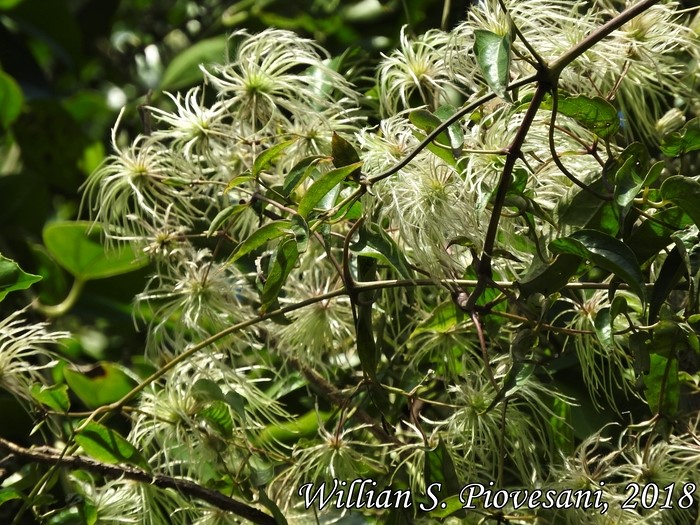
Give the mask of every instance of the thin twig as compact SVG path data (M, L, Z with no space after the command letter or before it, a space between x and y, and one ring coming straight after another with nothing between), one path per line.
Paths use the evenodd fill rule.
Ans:
M180 479L160 474L153 474L132 466L107 464L82 456L64 456L60 451L49 447L33 448L25 448L0 437L0 449L9 453L30 463L41 463L79 470L84 470L96 473L108 478L116 479L123 478L152 485L162 489L173 489L185 495L199 499L208 503L219 509L230 512L259 525L273 525L277 523L274 518L255 508L221 493L207 488L188 480Z

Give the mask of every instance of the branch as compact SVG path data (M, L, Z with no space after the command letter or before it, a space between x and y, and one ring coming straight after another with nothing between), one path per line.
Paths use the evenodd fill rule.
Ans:
M48 447L34 448L24 448L12 442L0 438L0 449L29 462L41 463L79 470L84 470L96 473L108 478L117 479L122 477L127 479L152 485L162 489L174 489L183 494L202 500L222 510L230 512L259 525L276 525L276 520L267 514L242 502L226 496L217 491L211 490L188 480L178 479L160 474L152 474L140 469L129 466L105 464L86 457L78 456L66 456L62 457L60 451Z
M545 83L539 82L523 120L512 142L507 149L506 161L498 183L497 190L485 239L482 255L477 267L477 274L479 281L475 289L469 298L466 307L467 311L473 309L477 301L482 294L492 277L491 262L499 225L501 213L504 205L508 190L512 181L512 174L517 160L522 154L522 147L539 108L549 87Z
M289 359L292 366L302 373L309 383L310 387L327 400L339 407L346 406L348 399L345 395L312 369L304 365L295 359ZM355 406L353 417L368 425L367 430L382 442L398 445L403 445L396 437L389 434L382 428L381 424L360 408Z
M394 174L407 165L423 150L443 132L453 124L482 105L497 97L495 93L488 93L470 104L460 109L435 128L418 146L399 162L390 168L368 179L366 184L371 185L384 179ZM508 85L507 90L511 91L533 82L538 79L536 73Z

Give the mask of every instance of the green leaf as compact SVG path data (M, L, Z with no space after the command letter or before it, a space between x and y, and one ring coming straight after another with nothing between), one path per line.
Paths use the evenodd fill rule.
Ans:
M67 384L49 386L36 384L33 384L30 391L33 398L40 403L58 412L67 412L70 407L70 403L68 395L68 388Z
M225 208L218 213L212 221L206 233L207 236L210 237L220 230L223 225L232 218L241 213L249 206L245 204L234 204Z
M285 176L281 193L285 197L289 197L297 186L314 171L319 160L325 158L322 156L309 156L298 162Z
M132 272L148 265L148 259L142 254L136 252L131 246L105 247L101 240L101 229L98 225L84 221L51 222L43 229L43 238L45 246L51 255L59 264L76 278L85 281L106 278Z
M676 322L669 320L663 319L654 325L651 342L649 348L650 354L657 354L669 358L676 357L688 348L687 332Z
M221 389L217 383L209 379L203 378L195 382L191 389L192 396L198 400L205 401L220 401L225 402L225 397Z
M460 157L464 146L464 136L462 128L458 122L455 122L447 127L447 134L449 138L449 145L454 157L456 158ZM437 109L435 113L443 122L447 120L457 112L457 108L451 105L443 105Z
M700 117L696 117L686 123L680 130L670 133L663 138L660 147L661 151L666 155L672 157L677 157L689 152L700 150Z
M118 364L107 362L100 362L89 371L84 373L67 368L63 370L64 377L68 385L76 395L88 408L93 409L119 400L135 386L134 380L123 371Z
M335 132L333 132L332 139L332 149L333 165L337 168L343 167L360 162L360 158L357 152L350 143ZM359 178L361 171L359 167L347 176L359 183Z
M298 215L294 215L291 220L291 228L294 234L295 239L297 243L297 249L299 254L305 253L308 247L309 239L309 229L308 225L304 219Z
M203 75L199 65L214 63L220 63L226 58L227 36L218 36L198 42L187 48L174 58L166 68L161 79L160 90L176 90L202 82Z
M84 500L79 509L82 518L85 525L96 525L98 521L98 512L95 506L90 503Z
M437 508L427 515L431 518L442 519L457 513L462 510L464 504L459 494L446 497Z
M250 471L250 482L252 486L258 488L266 486L275 478L277 473L272 461L260 455L253 453L250 457L248 464Z
M238 187L248 182L256 180L250 172L245 172L245 174L233 177L228 183L223 193L225 194Z
M392 267L398 274L407 279L413 279L413 273L409 268L409 264L403 253L392 239L379 227L373 224L363 225L359 232L358 241L350 245L350 249L355 254L374 258Z
M619 229L619 222L618 209L615 203L601 199L587 191L580 189L570 199L563 201L558 208L559 222L580 228L597 229L612 235L616 235ZM605 179L601 178L589 185L594 190L603 194L608 193Z
M264 489L260 489L258 493L260 501L272 514L275 521L276 525L288 525L288 523L282 512L279 508L277 504L267 495Z
M580 257L571 254L561 253L551 264L544 266L536 257L533 261L533 265L518 286L523 297L527 297L536 293L540 293L546 296L550 296L564 287L572 276L576 274L580 261Z
M559 93L557 108L558 112L573 119L602 138L606 139L611 137L619 130L620 124L620 120L617 109L608 101L600 96L590 97L583 95L578 95L570 97ZM543 109L552 109L552 99L544 100L542 105Z
M670 251L662 266L653 288L652 295L650 300L648 318L648 324L653 324L657 321L659 313L663 304L686 271L681 254L677 246Z
M296 442L302 439L315 437L318 433L319 423L324 424L330 417L332 413L312 410L305 414L291 421L270 425L266 427L260 432L258 440L259 444L289 443Z
M14 78L0 70L0 125L6 129L16 120L20 113L23 105L24 99L21 89Z
M573 254L589 260L594 264L614 274L628 284L633 292L637 294L644 303L646 299L646 291L642 274L636 258L630 248L620 241L604 233L594 230L581 230L565 238L556 239L550 243L550 248L553 252Z
M700 183L693 178L678 175L672 176L665 180L661 186L660 190L663 198L672 202L681 208L692 219L694 223L700 227Z
M661 414L664 416L672 418L677 414L680 400L680 394L681 386L678 376L678 360L674 357L667 357L657 354L651 354L650 359L650 369L648 374L644 376L645 396L651 410L654 414Z
M604 349L608 350L612 350L614 346L611 311L607 307L600 310L596 315L594 322L595 330L599 341Z
M252 176L255 178L259 177L262 171L270 165L272 161L278 157L287 149L297 141L297 139L290 139L265 150L255 159L252 170Z
M447 447L440 437L438 443L434 449L425 451L425 467L424 472L425 486L427 487L434 483L440 483L448 496L451 495L459 494L461 487L452 458Z
M325 196L334 188L340 184L357 169L361 167L362 162L358 162L341 168L334 169L323 175L310 186L306 192L299 205L298 212L305 219L308 215Z
M644 179L644 186L652 186L661 175L665 166L665 161L656 161L649 169Z
M423 333L447 333L463 321L465 314L451 299L438 305L433 311L429 317L418 325L411 334L409 340Z
M233 433L233 420L229 410L229 406L226 402L217 400L197 412L197 417L211 425L216 431L226 438L232 437Z
M224 401L232 410L242 418L245 418L246 415L245 408L248 403L248 399L242 395L234 391L230 391L223 397L225 397Z
M674 206L663 209L654 214L654 219L645 219L641 223L632 233L627 242L635 254L640 264L643 264L657 254L672 242L671 235L677 230L681 230L694 222L680 207Z
M6 487L0 489L0 506L6 502L13 500L24 499L24 495L13 487Z
M0 0L0 9L7 10L7 9L11 9L20 3L24 1L25 0Z
M507 91L509 80L509 72L511 57L511 40L510 35L499 35L490 31L481 29L474 30L475 39L474 50L478 65L488 85L497 95L505 100L509 101L510 97Z
M278 246L271 259L269 265L269 270L262 293L261 302L262 302L261 313L265 313L268 309L277 299L278 295L291 271L297 263L299 255L296 239L287 239Z
M15 261L6 258L0 254L0 301L4 300L9 292L27 289L33 284L41 280L41 276L30 274L23 271Z
M229 263L232 263L251 252L261 247L270 241L285 235L289 236L293 233L290 221L286 220L276 220L268 223L258 229L236 247L229 259Z
M631 206L634 199L638 194L644 185L644 180L641 179L634 169L637 163L635 158L628 157L615 175L615 185L614 196L616 204L620 207L621 214L624 216Z
M621 314L626 314L628 310L628 306L626 298L622 294L614 297L610 307L610 311L611 323Z
M148 468L148 464L136 448L116 431L101 424L96 422L89 422L86 427L75 435L75 442L91 457L101 462L111 464L125 463L140 466L144 468Z
M436 140L428 144L426 149L428 150L450 166L455 167L457 163L453 154L448 148L437 142L444 134L440 134ZM426 139L427 136L415 130L411 133L421 142Z
M428 134L432 133L436 128L442 124L442 120L431 112L422 108L413 110L409 115L409 121L421 130ZM448 148L450 143L450 138L447 132L443 130L436 138L433 143L443 148ZM423 135L418 135L422 140L426 137Z

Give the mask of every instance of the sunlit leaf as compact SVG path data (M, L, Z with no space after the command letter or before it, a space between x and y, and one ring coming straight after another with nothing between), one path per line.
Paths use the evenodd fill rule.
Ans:
M51 255L61 266L78 279L85 281L110 277L132 272L141 268L148 264L148 259L129 245L124 245L109 247L105 246L101 239L101 230L98 225L84 221L51 222L44 228L43 235L44 244Z
M101 362L85 372L77 371L67 367L63 371L66 382L75 395L89 408L93 409L119 400L135 386L134 380L121 369L119 365L108 362Z
M602 138L609 138L615 134L619 129L620 125L620 120L617 109L607 100L599 96L590 97L583 95L567 96L559 93L557 108L558 113L572 118ZM552 109L552 101L549 99L543 102L542 107L545 109Z
M278 220L267 223L255 231L247 238L237 246L230 257L229 262L232 263L251 252L263 246L270 241L283 236L292 234L291 223L286 220Z
M440 519L454 515L463 510L463 506L464 504L459 494L446 497L437 508L429 513L429 517Z
M212 221L208 230L207 231L207 236L212 236L220 229L231 219L241 213L249 207L244 204L235 204L226 207L219 212Z
M262 304L261 313L265 313L270 305L277 299L278 295L291 271L298 261L299 253L297 243L295 239L287 239L278 246L270 260L268 273L266 277L261 299Z
M12 487L5 487L0 489L0 506L8 501L16 500L24 498L23 494L14 488Z
M227 403L218 400L212 402L207 406L197 412L197 417L210 425L225 438L231 438L233 431L233 422L229 408Z
M700 117L696 117L685 124L682 129L668 134L663 139L661 143L660 148L665 155L672 157L676 157L689 152L700 150Z
M139 466L147 468L148 464L136 448L116 431L101 424L96 422L90 422L79 432L75 436L75 442L91 457L101 462L111 464L125 463Z
M309 187L299 205L298 212L305 219L308 215L327 194L334 188L340 184L357 169L361 167L362 162L358 162L350 165L332 170L324 174Z
M509 73L511 57L511 40L510 35L499 35L490 31L481 29L474 30L475 41L474 50L479 67L489 87L500 97L509 101L509 95L506 90L509 82Z
M311 175L311 174L316 168L316 164L325 157L321 156L311 156L303 159L293 166L293 167L285 176L281 193L285 197L289 197L298 185Z
M694 223L700 227L700 183L694 179L680 175L676 175L666 179L661 186L661 194L663 198L674 203L682 209L687 215L691 217Z
M292 443L304 438L311 438L317 434L319 423L324 424L329 418L331 414L330 412L312 410L293 420L281 423L273 424L266 426L258 437L258 441L262 444L285 443Z
M25 0L0 0L0 9L10 9L14 7L20 3L24 1Z
M268 167L275 159L283 154L286 149L287 149L297 141L296 139L291 139L277 144L265 150L255 159L252 170L252 175L255 179L260 175L262 171Z
M9 292L27 289L33 284L41 280L41 276L30 274L23 271L16 262L4 257L0 254L0 301L2 301Z
M410 338L413 338L423 333L444 333L448 332L462 322L465 317L465 313L456 305L454 301L450 300L442 303L437 306L426 320L420 323L411 334Z
M30 391L33 398L40 403L58 412L67 412L70 407L70 403L68 395L68 386L64 384L48 386L45 385L33 384Z

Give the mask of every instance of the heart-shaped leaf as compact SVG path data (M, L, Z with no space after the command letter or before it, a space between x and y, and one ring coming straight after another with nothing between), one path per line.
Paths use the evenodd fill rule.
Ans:
M78 279L85 281L106 278L131 272L139 269L148 264L148 259L142 254L138 253L130 246L118 246L108 247L104 246L101 240L101 229L98 225L84 221L66 221L50 223L43 229L43 238L45 246L51 255L61 266Z
M41 276L30 274L23 271L16 262L6 258L0 254L0 302L4 299L9 292L27 289L33 284L41 280Z

